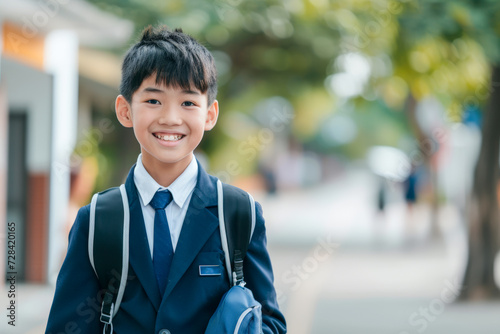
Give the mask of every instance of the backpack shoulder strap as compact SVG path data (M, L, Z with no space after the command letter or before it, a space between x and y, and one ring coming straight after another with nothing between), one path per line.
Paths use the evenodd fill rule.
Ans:
M127 193L124 184L119 187L111 188L103 192L94 195L91 202L89 228L88 250L90 261L99 281L100 287L106 291L103 298L100 321L105 324L103 333L113 332L112 318L118 312L125 288L128 273L129 257L129 228L130 216Z
M226 266L230 282L232 286L243 283L244 285L243 266L243 262L255 228L256 215L255 212L255 203L253 197L248 193L236 187L223 183L219 179L217 183L218 193L218 203L219 223L222 245L225 255Z

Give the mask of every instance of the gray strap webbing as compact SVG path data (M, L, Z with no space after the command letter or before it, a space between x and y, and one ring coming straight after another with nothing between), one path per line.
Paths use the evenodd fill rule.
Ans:
M218 196L218 203L219 225L222 246L225 256L226 268L231 286L238 284L243 282L243 261L245 256L255 228L256 217L255 212L255 203L253 198L249 193L245 192L238 188L225 184L218 180L217 184Z
M103 300L101 311L101 322L105 323L104 334L108 330L113 331L112 319L118 311L123 295L128 274L129 254L129 239L130 217L127 193L123 184L118 188L112 188L94 195L91 202L89 226L88 251L91 264L98 278L101 288L106 290Z

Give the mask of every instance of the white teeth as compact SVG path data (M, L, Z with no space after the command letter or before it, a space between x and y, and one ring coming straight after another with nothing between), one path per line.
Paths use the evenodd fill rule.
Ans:
M165 141L176 141L181 139L182 137L182 135L163 135L165 136L157 135L155 133L155 137Z

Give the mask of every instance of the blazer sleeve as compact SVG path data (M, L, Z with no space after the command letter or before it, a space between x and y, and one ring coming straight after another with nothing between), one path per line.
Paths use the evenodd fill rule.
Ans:
M286 333L286 323L283 315L279 309L276 292L274 286L274 280L271 262L267 249L267 241L264 220L260 204L256 202L256 225L244 262L244 277L248 288L253 292L254 298L262 304L263 326L263 334L277 334Z
M89 204L79 210L77 217L69 235L68 251L57 279L55 293L47 324L46 333L97 333L101 332L99 319L100 315L100 304L102 296L99 292L99 286L97 278L89 260L88 251L89 210Z

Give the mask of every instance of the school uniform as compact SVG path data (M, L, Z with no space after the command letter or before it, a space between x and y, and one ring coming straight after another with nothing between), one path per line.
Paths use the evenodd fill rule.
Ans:
M215 311L223 295L229 288L229 281L226 272L219 230L216 178L207 174L195 158L183 174L167 188L174 198L166 210L174 252L165 293L161 295L154 271L152 257L154 227L153 222L154 211L148 203L156 191L166 189L157 184L143 167L139 156L138 163L131 168L125 184L130 208L130 262L127 283L119 311L113 319L114 333L203 334L210 318ZM57 280L56 290L47 325L46 333L102 333L102 324L99 320L102 295L96 275L90 263L88 252L88 238L90 205L80 208L69 236L68 251ZM244 263L244 273L248 288L252 290L254 296L262 305L264 333L286 333L285 319L279 309L274 287L271 263L266 247L265 227L261 206L256 203L256 225ZM217 275L206 275L199 269L206 265L215 266Z

